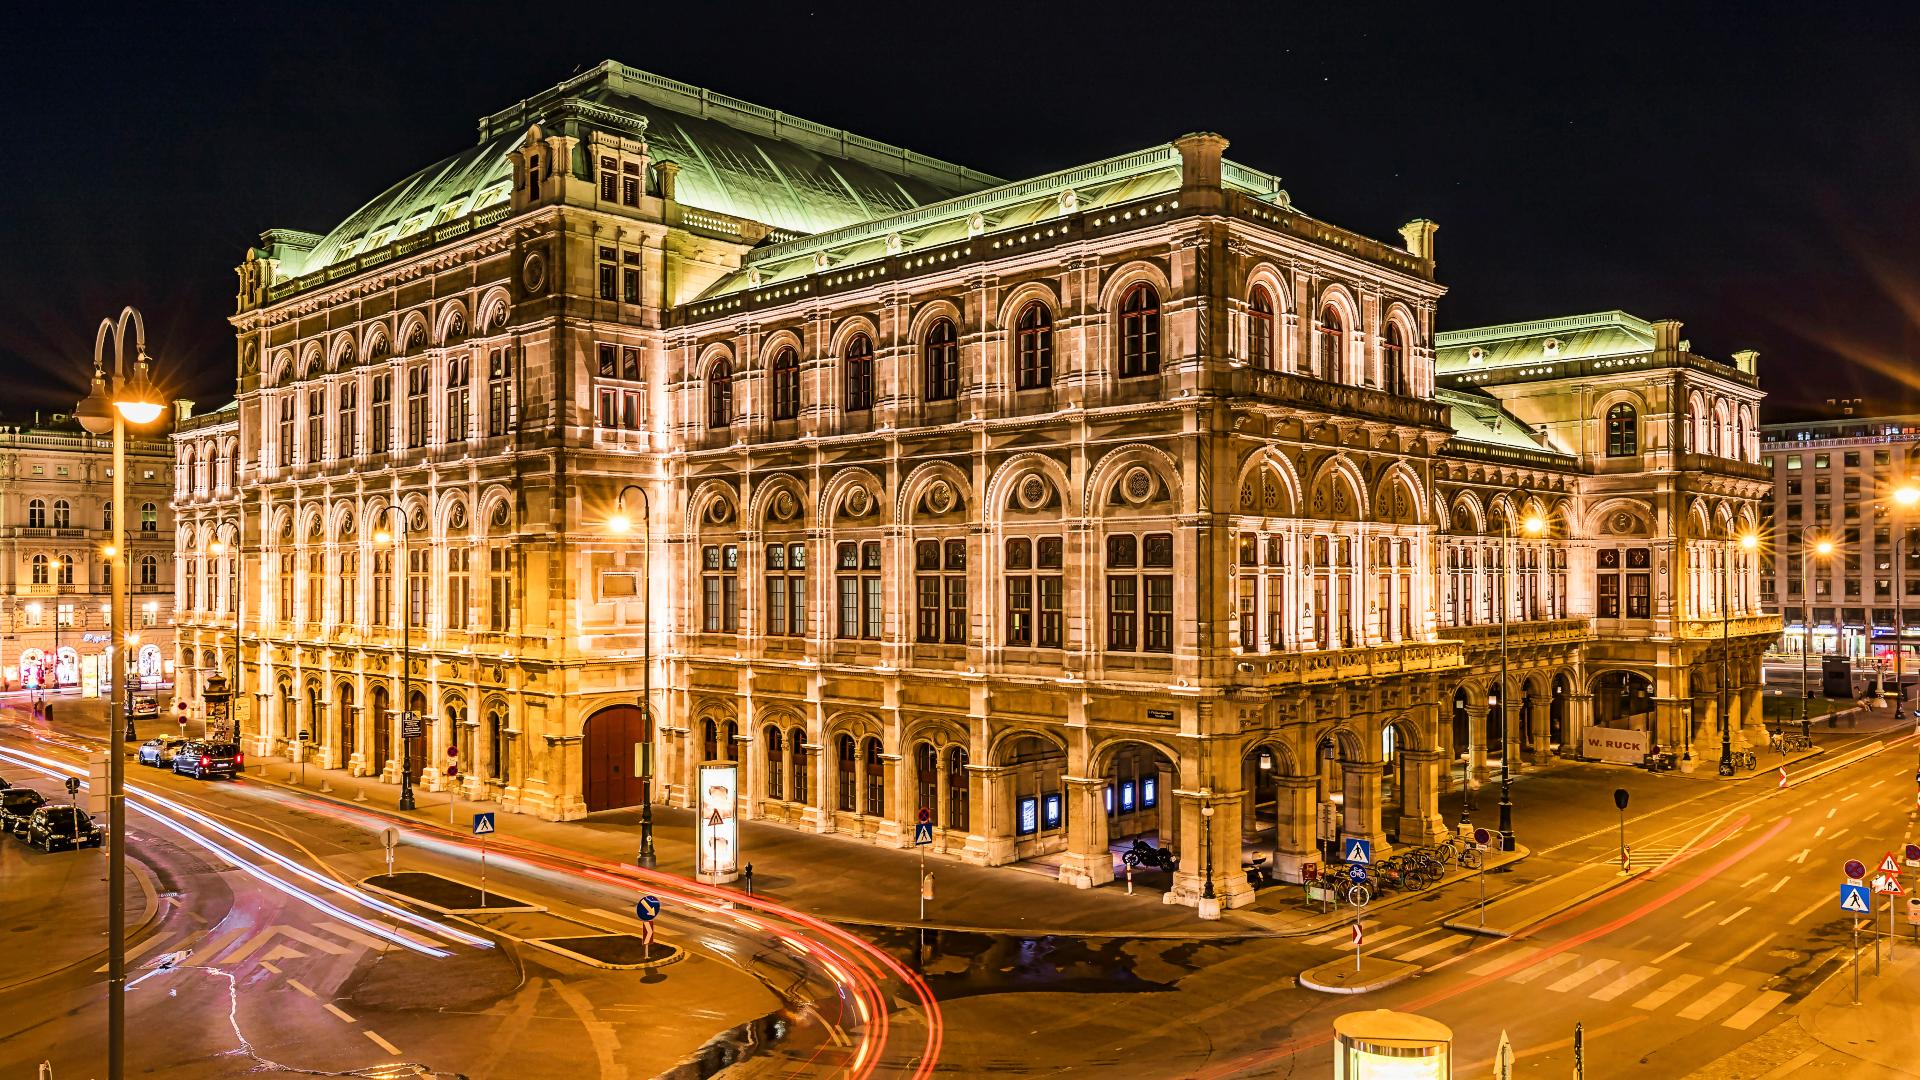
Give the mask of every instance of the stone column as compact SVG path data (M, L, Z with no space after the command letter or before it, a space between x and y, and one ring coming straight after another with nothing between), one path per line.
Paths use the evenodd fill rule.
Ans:
M1060 867L1060 881L1083 889L1113 881L1113 857L1108 845L1103 796L1105 778L1064 777L1067 845Z
M1253 902L1253 890L1241 865L1240 802L1237 795L1217 795L1208 791L1178 793L1181 843L1172 889L1163 896L1164 902L1194 906L1202 919L1218 918L1221 911ZM1210 868L1214 898L1205 899ZM1202 809L1210 804L1213 808L1210 822Z
M1297 883L1302 880L1300 870L1304 863L1320 862L1319 852L1315 842L1316 778L1308 776L1276 776L1278 825L1275 843L1275 872L1283 880Z
M1402 844L1425 845L1438 842L1448 831L1438 807L1439 782L1443 772L1443 755L1439 750L1404 750L1400 752L1404 779L1402 785L1402 801L1399 809L1399 832Z
M1361 838L1371 841L1375 859L1386 857L1389 846L1381 826L1381 785L1383 764L1376 762L1344 761L1344 811L1340 838Z
M946 766L945 747L935 754L935 806L932 808L936 834L942 837L941 851L947 850L944 833L952 828L950 808L951 784Z
M1764 709L1764 691L1759 685L1749 685L1740 692L1743 702L1743 711L1746 725L1745 732L1749 748L1762 749L1769 745Z
M881 818L875 830L875 839L887 846L902 846L910 843L912 836L911 827L903 827L902 822L912 822L912 811L901 812L900 808L911 805L913 796L902 791L902 779L906 771L902 766L903 760L900 755L883 753L881 757L884 788L882 802L883 812L891 807L894 812Z
M1486 736L1488 716L1492 708L1482 700L1470 700L1467 707L1469 736L1469 758L1472 777L1483 784L1488 775Z
M968 764L973 829L983 840L986 865L995 866L1014 862L1015 844L1012 787L1009 768Z

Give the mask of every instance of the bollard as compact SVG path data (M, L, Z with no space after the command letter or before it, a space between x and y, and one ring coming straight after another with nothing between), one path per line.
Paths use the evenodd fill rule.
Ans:
M1126 885L1127 895L1132 896L1134 893L1133 868L1130 864L1125 867L1126 875Z
M753 896L753 866L750 862L745 865L744 874L745 891L748 896Z

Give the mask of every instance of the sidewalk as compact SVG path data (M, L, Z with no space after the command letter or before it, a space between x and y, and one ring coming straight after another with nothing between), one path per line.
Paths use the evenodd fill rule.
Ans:
M1200 922L1192 908L1162 903L1162 889L1137 882L1135 896L1128 897L1121 882L1084 891L1008 867L981 867L929 853L925 866L936 882L925 925L918 922L917 876L920 856L912 849L889 849L751 820L739 822L743 862L754 870L754 893L839 924L896 928L926 928L1014 935L1113 936L1152 939L1213 939L1267 935L1271 930L1233 911L1217 922ZM462 799L452 808L456 824L449 827L449 795L415 789L417 809L408 813L397 810L399 787L307 765L303 785L299 765L282 758L250 758L244 779L467 836L473 814L496 806ZM601 812L569 822L547 822L531 815L499 813L495 835L632 866L639 846L639 810ZM658 870L687 877L694 875L693 811L657 805L652 809Z

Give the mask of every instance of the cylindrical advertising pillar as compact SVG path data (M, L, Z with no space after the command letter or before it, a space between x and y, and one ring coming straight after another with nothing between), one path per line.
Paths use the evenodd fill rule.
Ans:
M1426 1017L1383 1009L1344 1014L1334 1020L1335 1042L1334 1080L1451 1080L1451 1052L1453 1034L1448 1026Z

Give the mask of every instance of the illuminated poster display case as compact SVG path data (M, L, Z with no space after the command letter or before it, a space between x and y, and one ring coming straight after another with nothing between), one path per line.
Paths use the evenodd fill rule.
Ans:
M1426 1017L1383 1009L1344 1014L1334 1020L1334 1080L1452 1080L1451 1051L1453 1034L1448 1026Z
M737 807L738 791L738 765L727 760L700 763L699 770L697 836L697 879L710 885L734 882L739 876Z

